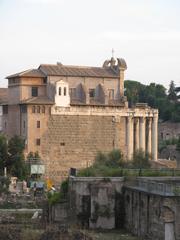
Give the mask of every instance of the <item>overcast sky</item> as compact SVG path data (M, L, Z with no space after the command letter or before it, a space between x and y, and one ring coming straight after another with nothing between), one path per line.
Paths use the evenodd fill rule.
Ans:
M115 57L121 57L126 60L128 67L125 78L139 81L145 84L152 82L160 83L168 87L170 81L174 80L176 85L180 85L180 0L0 0L0 86L7 86L7 82L4 78L8 75L24 70L32 68L36 68L42 63L47 63L52 64L58 61L64 64L75 65L101 66L105 60L111 58L112 47L115 51Z

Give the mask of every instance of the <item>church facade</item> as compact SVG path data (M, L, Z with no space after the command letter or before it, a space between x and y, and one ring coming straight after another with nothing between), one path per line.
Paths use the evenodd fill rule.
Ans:
M158 110L150 108L145 104L138 104L133 108L129 108L127 100L124 94L124 74L127 67L125 60L120 58L117 59L111 58L111 60L106 60L102 67L91 67L69 66L58 63L54 65L49 65L42 64L36 69L29 70L16 74L7 77L8 81L8 101L3 104L2 131L9 137L16 135L21 136L25 141L25 154L38 151L44 163L46 172L46 176L56 179L66 176L70 167L81 168L91 165L98 151L108 152L114 149L120 149L127 160L131 159L134 151L140 149L147 152L151 155L153 160L157 160L157 134Z

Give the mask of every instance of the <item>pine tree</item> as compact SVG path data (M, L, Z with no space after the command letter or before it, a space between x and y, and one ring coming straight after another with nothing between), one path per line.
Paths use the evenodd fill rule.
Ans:
M175 81L171 81L169 86L168 95L168 99L174 102L178 101L177 100L176 89L174 82Z

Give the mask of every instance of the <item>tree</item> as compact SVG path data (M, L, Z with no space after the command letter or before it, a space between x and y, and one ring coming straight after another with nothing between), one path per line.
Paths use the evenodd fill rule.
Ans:
M1 174L3 174L4 166L5 168L8 157L8 151L7 140L5 136L4 135L0 135L0 170Z
M180 138L179 136L178 141L176 145L176 150L180 152Z
M18 136L15 136L9 140L8 145L8 151L9 155L7 163L9 172L13 175L21 179L25 178L27 175L27 168L25 164L24 154L23 153L25 145L24 144L24 140Z
M104 166L113 168L120 167L124 165L124 161L122 152L118 149L115 149L113 150L107 154L105 154L101 152L98 153L95 159L94 165L95 167Z
M180 103L176 100L178 100L178 95L177 95L180 90L180 88L175 88L174 82L172 80L170 86L170 87L168 91L168 95L166 92L166 88L163 85L154 83L150 83L149 85L145 85L140 83L136 81L127 80L126 82L125 80L125 94L129 103L129 106L134 106L137 102L146 103L151 107L154 108L158 108L159 112L159 118L165 121L169 120L175 122L180 122Z
M169 86L168 95L168 99L174 102L177 101L176 88L174 82L175 81L171 81Z

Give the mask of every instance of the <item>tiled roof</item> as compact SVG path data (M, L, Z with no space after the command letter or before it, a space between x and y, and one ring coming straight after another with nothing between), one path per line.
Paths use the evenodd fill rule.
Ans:
M5 103L7 102L8 98L8 88L0 88L0 104Z
M35 97L24 100L22 100L20 104L47 104L52 105L55 103L47 97L45 96L38 96L40 97Z
M108 68L98 67L86 67L72 66L68 66L60 64L55 65L51 65L41 64L38 69L42 71L45 75L50 76L65 76L84 77L98 77L117 78L119 75L120 74L109 67Z
M45 75L38 69L32 69L28 70L18 73L5 77L8 79L18 77L45 77Z
M70 66L64 65L57 63L59 64L54 65L46 64L41 64L38 69L32 69L28 70L5 77L8 79L18 77L37 77L56 76L63 76L82 77L97 77L112 78L116 78L119 76L119 72L114 70L110 67L88 67L74 66Z

